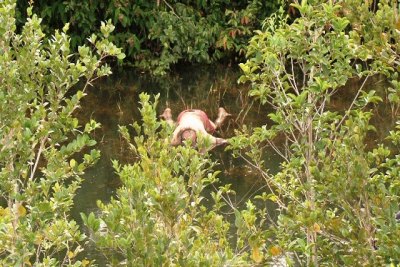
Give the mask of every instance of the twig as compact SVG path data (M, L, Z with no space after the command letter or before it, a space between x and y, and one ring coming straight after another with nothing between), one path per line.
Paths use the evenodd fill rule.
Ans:
M338 124L335 131L337 132L344 121L348 116L352 108L355 104L355 103L363 88L366 83L366 82L370 76L367 76L363 82L357 93L348 109L347 110L341 120Z
M40 145L36 158L34 166L32 170L31 169L31 174L29 180L32 180L36 171L40 157L46 141L47 141L48 137L49 134L48 134L41 140Z

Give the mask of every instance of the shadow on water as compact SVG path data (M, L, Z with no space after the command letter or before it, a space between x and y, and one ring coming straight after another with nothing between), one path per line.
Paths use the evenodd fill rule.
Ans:
M111 160L116 159L123 163L135 161L127 149L118 132L118 125L128 125L135 121L140 123L139 102L139 93L144 92L154 95L160 93L158 108L158 115L167 107L171 107L174 118L183 110L189 108L198 108L204 110L213 121L216 117L218 107L223 106L233 115L232 119L227 123L219 133L221 137L227 138L233 136L233 131L241 125L244 120L246 125L257 126L265 122L267 111L265 107L252 105L247 95L248 87L243 85L238 85L237 80L240 74L239 70L222 66L194 66L178 69L176 73L164 78L153 78L146 75L136 73L132 70L128 69L115 73L110 77L98 81L93 88L89 89L88 94L82 101L78 117L82 124L93 118L103 126L95 132L95 138L98 142L97 149L101 150L101 158L95 166L87 170L82 186L75 199L75 205L72 211L72 217L81 224L80 212L88 213L97 211L96 200L107 202L113 196L120 185L119 179L112 169ZM265 185L258 175L248 167L239 159L234 158L222 148L217 148L212 154L212 158L220 164L216 167L222 172L219 176L221 184L232 184L232 189L237 192L231 199L233 204L237 206L243 206L248 199L255 194L266 190ZM266 155L270 170L277 169L279 162L278 156L271 152ZM100 264L103 260L94 247L89 246L85 257L95 259ZM252 106L251 112L247 111Z

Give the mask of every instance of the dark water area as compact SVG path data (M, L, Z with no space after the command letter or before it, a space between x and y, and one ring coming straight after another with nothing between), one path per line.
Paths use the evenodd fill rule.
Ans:
M252 101L247 95L248 85L237 84L237 80L240 75L239 69L223 66L191 66L178 68L176 72L167 77L156 78L128 69L115 72L112 76L100 80L88 91L88 95L83 100L78 116L82 124L90 119L94 119L102 125L101 129L96 130L95 138L98 142L97 149L101 150L101 158L95 166L87 170L82 187L76 195L72 217L81 224L80 212L87 213L98 211L96 201L108 202L115 194L117 188L121 185L119 179L112 169L111 160L116 159L123 163L133 163L134 159L127 149L118 132L118 125L126 125L136 122L141 123L139 108L139 94L143 92L153 95L160 94L158 109L158 115L167 107L171 107L174 119L183 110L190 108L203 109L213 121L216 117L218 107L222 106L233 115L219 133L219 137L228 138L234 135L234 129L240 129L244 124L249 127L260 126L269 121L267 115L271 110ZM256 194L267 190L265 182L261 179L258 173L245 164L242 160L234 158L222 148L218 148L211 152L211 156L218 164L217 169L221 171L220 177L220 185L231 184L233 189L237 194L233 196L232 203L237 206L243 206L247 200ZM372 123L377 126L377 131L370 134L368 141L370 146L383 139L393 125L394 121L389 114L388 106L384 104L377 107L371 106L375 111ZM349 85L341 89L331 100L329 108L333 110L345 110L350 106L357 91L362 81L349 81ZM376 90L382 97L387 84L382 77L372 77L365 86L365 90ZM278 170L280 159L275 152L267 150L265 154L265 160L267 167L273 173ZM101 255L93 247L89 246L85 257L95 259L100 266L103 260ZM269 209L274 215L274 208L272 204Z
M90 205L88 200L92 195L95 199L108 200L119 185L119 181L111 168L111 159L118 159L122 164L134 161L121 138L118 132L118 125L126 125L136 122L141 123L140 113L139 94L145 92L151 95L160 94L158 109L158 115L167 107L171 107L174 118L183 110L190 108L196 108L204 110L212 120L216 119L218 106L225 107L233 116L219 132L219 137L228 138L234 135L234 129L240 128L244 122L251 127L263 124L267 118L267 110L263 107L252 106L251 112L247 111L251 104L247 94L248 86L238 84L237 79L240 74L239 70L222 66L204 66L198 67L193 66L179 69L176 73L164 78L155 78L129 70L117 72L111 76L98 82L89 91L87 96L83 99L78 117L82 123L90 119L94 119L102 125L100 130L96 130L95 138L98 142L97 149L101 150L101 159L94 167L88 170L85 176L85 183L76 198L76 206L82 208L79 203L82 194L82 205ZM212 152L212 157L219 162L224 175L220 178L237 183L240 191L247 191L254 183L259 181L258 177L239 160L233 158L222 148L218 148ZM271 161L275 160L271 153ZM277 161L271 165L277 166ZM89 187L85 184L92 183Z
M238 84L237 80L240 74L239 69L222 66L192 66L179 69L168 77L156 78L128 69L114 73L111 77L100 80L88 91L88 95L83 99L80 110L77 116L82 124L93 118L103 126L95 132L95 138L99 144L95 147L101 151L101 157L95 166L87 170L84 176L84 181L75 198L75 205L72 211L72 218L81 223L80 212L87 213L98 211L96 200L108 202L115 194L117 188L121 185L119 179L112 169L111 160L116 159L123 163L131 163L135 160L129 152L118 132L118 125L127 125L136 121L141 125L139 94L145 92L151 95L160 94L157 110L159 115L167 107L171 107L174 119L183 110L190 108L203 109L213 121L217 115L218 107L222 106L233 115L217 134L221 137L228 138L234 135L234 130L240 128L244 123L250 127L262 125L267 119L268 110L262 106L252 103L247 94L248 86ZM234 206L242 207L249 198L266 190L266 185L256 172L244 164L242 160L233 158L229 152L225 152L222 146L210 152L213 160L218 163L216 170L220 170L220 185L231 184L231 188L236 191L231 200ZM271 151L266 156L266 161L270 170L276 170L279 164L279 157ZM95 259L100 264L103 260L94 247L89 246L85 257Z
M368 150L374 147L378 144L383 143L388 146L391 146L390 142L386 138L396 122L398 114L392 111L391 106L387 97L387 90L390 86L390 84L385 76L380 76L376 76L368 77L366 80L352 79L347 82L346 86L338 89L331 99L330 103L328 105L328 110L337 111L343 114L353 103L354 98L357 94L360 87L366 92L375 91L375 95L380 97L382 101L376 104L369 104L363 111L371 111L373 115L370 120L370 124L375 127L375 131L369 131L365 143Z

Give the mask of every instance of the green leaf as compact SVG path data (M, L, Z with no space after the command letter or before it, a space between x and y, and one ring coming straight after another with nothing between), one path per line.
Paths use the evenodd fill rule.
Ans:
M332 21L332 23L333 27L336 32L340 32L344 31L344 30L350 22L347 18L336 18L336 19Z
M241 63L240 62L239 66L243 71L245 74L251 73L250 72L250 67L248 65Z
M118 55L117 53L117 58L120 60L122 60L127 56L123 53L119 53Z

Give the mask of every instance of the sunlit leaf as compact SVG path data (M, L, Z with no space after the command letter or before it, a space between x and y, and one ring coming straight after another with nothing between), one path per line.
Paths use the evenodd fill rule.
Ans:
M252 248L252 256L251 256L253 260L257 263L259 263L263 260L263 256L258 246L256 246Z
M69 259L71 259L75 257L75 253L71 251L68 251L67 255Z
M71 168L74 168L75 167L77 162L76 161L75 159L71 159L69 164Z
M317 232L317 233L321 232L321 228L319 224L318 223L314 223L313 226L313 231Z
M21 217L25 216L27 212L25 207L22 204L18 203L16 205L15 203L16 213L19 217Z
M270 252L272 256L277 256L281 255L282 251L280 247L275 245L271 247L270 246L269 252Z
M81 261L83 267L89 266L90 265L90 261L87 259L83 259L82 262Z

